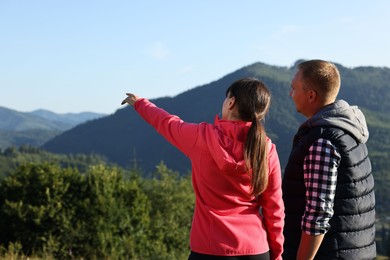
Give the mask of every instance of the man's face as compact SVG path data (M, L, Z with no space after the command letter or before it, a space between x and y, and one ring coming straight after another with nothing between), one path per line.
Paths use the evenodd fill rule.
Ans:
M301 72L299 70L295 75L291 83L291 87L290 94L294 102L297 112L298 112L306 116L305 112L307 109L308 104L307 93L308 90L305 89L303 84Z

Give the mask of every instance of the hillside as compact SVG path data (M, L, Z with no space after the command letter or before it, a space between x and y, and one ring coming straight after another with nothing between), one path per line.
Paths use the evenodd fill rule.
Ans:
M169 168L183 172L190 169L189 161L155 132L151 127L141 120L130 106L116 111L114 114L76 127L52 139L43 146L47 150L58 153L97 153L122 166L127 166L136 164L147 172L151 170L162 160L166 163ZM211 122L220 111L226 88L234 81L243 77L256 77L263 80L271 89L273 97L270 113L266 121L266 127L279 152L281 161L283 167L286 162L290 149L291 140L298 126L305 119L297 113L289 95L291 77L294 72L294 68L272 66L261 63L256 63L231 73L220 79L205 85L196 87L174 97L159 98L152 101L170 112L178 115L184 120L194 122L206 121ZM389 101L390 93L390 68L361 67L350 69L338 64L342 77L342 88L338 97L346 100L351 104L357 105L366 112L371 135L369 143L369 148L373 157L380 157L380 161L389 160L390 141L386 134L390 128L390 117L387 112L390 107Z
M81 123L104 116L104 114L101 114L89 112L75 113L59 114L46 110L42 109L30 112L21 112L3 107L0 107L0 148L4 149L11 146L29 145L36 146L40 146L57 135Z
M29 114L38 116L45 119L49 121L58 122L62 122L62 123L70 125L70 127L72 127L78 124L91 120L105 116L105 114L98 113L92 112L69 113L60 114L47 110L43 109L39 109L28 113Z

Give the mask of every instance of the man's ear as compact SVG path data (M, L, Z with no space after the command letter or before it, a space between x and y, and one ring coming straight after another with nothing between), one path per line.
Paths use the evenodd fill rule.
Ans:
M311 103L315 102L315 101L317 98L317 92L314 90L308 90L307 96L308 94L308 99L309 103Z

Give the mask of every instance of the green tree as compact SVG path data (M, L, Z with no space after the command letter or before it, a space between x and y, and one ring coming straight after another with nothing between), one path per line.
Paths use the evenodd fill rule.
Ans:
M150 248L155 250L150 252L150 255L145 255L145 258L152 259L187 259L189 252L189 233L191 224L194 205L194 195L192 189L190 176L182 177L178 173L168 169L163 163L157 166L155 174L153 178L149 180L145 180L144 189L152 205L150 229L150 239L149 237Z
M62 169L56 165L45 164L39 165L35 165L29 164L21 167L13 174L2 181L0 192L0 202L1 232L0 239L1 243L7 246L9 243L18 242L21 244L25 253L36 251L55 253L59 255L67 255L72 246L72 239L69 235L73 231L72 220L75 210L73 206L76 198L73 189L81 184L81 177L77 170L67 169Z
M79 217L82 221L78 223L82 232L80 251L85 251L80 255L99 258L116 257L123 258L128 257L132 258L136 257L139 252L136 243L145 244L147 238L146 233L148 228L150 207L146 196L140 188L139 179L124 180L123 175L117 168L110 168L101 165L91 167L85 176L84 199L78 206L79 210Z
M24 164L0 182L0 243L0 254L5 255L17 255L36 256L44 258L51 256L62 259L82 258L93 259L183 259L187 257L189 252L188 241L193 209L194 197L189 176L183 177L167 168L163 163L159 165L153 178L149 179L142 178L140 173L136 168L126 174L126 179L123 169L101 165L95 165L80 173L77 168L64 168L58 163Z

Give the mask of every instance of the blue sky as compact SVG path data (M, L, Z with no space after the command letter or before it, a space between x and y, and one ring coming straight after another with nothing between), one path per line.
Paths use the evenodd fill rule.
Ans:
M60 113L90 111L110 114L117 110L127 91L149 98L174 96L182 92L218 79L238 69L256 62L280 66L291 66L296 60L317 58L334 61L348 67L367 66L390 67L390 1L332 0L324 1L306 0L285 1L235 0L160 1L146 0L112 0L108 1L90 0L0 0L0 106L24 112L42 108Z

